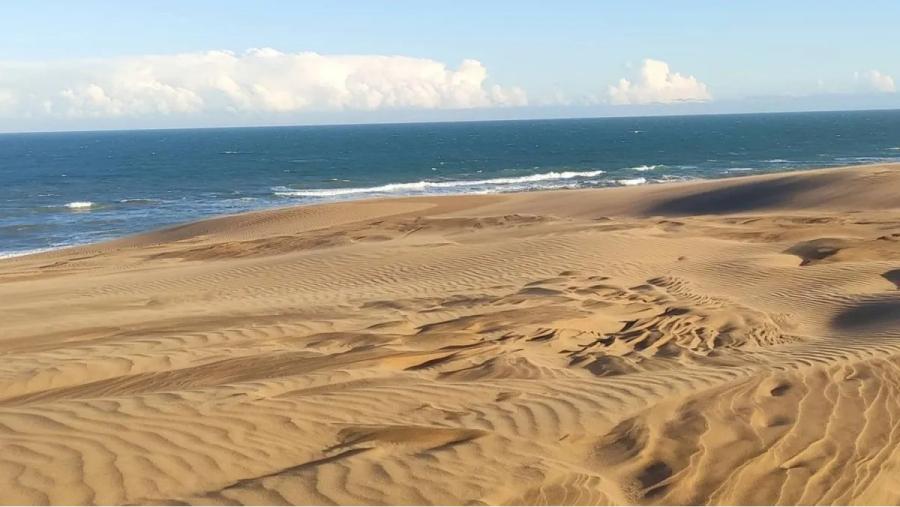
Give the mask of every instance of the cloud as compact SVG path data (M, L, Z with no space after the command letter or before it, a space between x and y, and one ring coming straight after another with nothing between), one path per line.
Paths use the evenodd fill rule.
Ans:
M289 113L342 110L374 111L388 109L461 109L526 105L527 97L522 88L487 85L487 69L477 60L464 60L456 70L436 60L398 56L364 55L323 55L311 52L287 53L268 48L237 53L222 51L86 60L55 61L38 63L0 62L0 115L11 117L85 118L138 117L154 115Z
M6 111L12 110L16 102L13 94L11 91L0 88L0 114L2 114Z
M878 92L892 93L896 91L895 83L893 78L890 75L884 74L877 70L870 70L861 74L857 73L855 77L858 80L862 79L866 86Z
M642 64L639 76L635 82L623 78L614 86L609 86L608 93L610 103L619 105L686 102L700 102L712 100L712 96L705 84L699 81L693 76L685 76L676 72L672 72L666 62L650 59L645 59Z

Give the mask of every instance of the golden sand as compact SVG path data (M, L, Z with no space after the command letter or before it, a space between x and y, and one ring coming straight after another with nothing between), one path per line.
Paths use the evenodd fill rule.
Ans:
M212 503L275 504L631 504L753 504L900 503L900 165L879 165L630 188L362 201L268 211L219 218L105 243L0 261L0 502L27 504Z

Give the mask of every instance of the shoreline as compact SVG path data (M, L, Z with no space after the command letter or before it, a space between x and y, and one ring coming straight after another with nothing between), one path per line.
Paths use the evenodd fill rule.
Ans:
M547 193L564 195L565 193L622 191L632 189L645 189L650 187L669 188L676 186L714 184L730 181L759 180L778 178L795 174L817 173L827 171L861 169L873 167L892 166L900 167L900 162L896 163L883 163L861 164L846 166L830 166L810 168L800 168L753 174L738 174L712 179L694 179L681 181L651 182L634 185L626 184L618 186L583 188L541 189L491 193L432 194L405 196L381 196L303 204L290 204L268 208L264 208L214 216L177 223L167 226L111 238L105 240L54 247L38 248L19 251L0 252L0 261L36 255L47 254L73 249L87 248L130 239L210 221L220 220L240 216L322 206L344 205L359 203L413 199L452 199L467 196L500 196L537 195Z

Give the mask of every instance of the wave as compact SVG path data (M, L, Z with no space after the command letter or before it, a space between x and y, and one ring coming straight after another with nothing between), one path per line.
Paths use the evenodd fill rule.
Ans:
M655 164L653 165L642 165L629 168L632 170L641 172L650 171L660 167L660 166Z
M646 178L638 177L639 178L623 179L616 180L616 183L623 186L630 186L641 185L647 183Z
M74 201L66 204L65 203L65 207L72 209L85 209L93 207L94 203L90 201Z
M889 157L867 156L858 156L856 157L838 157L834 158L835 161L844 162L888 162L893 161L898 159L895 157Z
M144 198L128 198L124 199L120 199L118 202L122 204L130 204L134 205L145 204L152 204L160 202L156 199Z
M679 182L692 181L701 181L705 179L700 177L691 175L676 174L664 174L660 176L649 181L655 183Z
M378 186L366 187L323 189L295 189L281 186L272 188L274 195L290 197L335 197L359 194L384 194L423 193L433 190L458 189L468 189L472 191L497 191L498 187L511 186L517 186L521 189L523 184L579 179L591 179L606 173L602 170L580 172L574 171L550 172L518 177L498 178L479 180L422 181L405 183L392 183Z
M12 251L0 251L0 259L6 259L51 251L60 249L61 248L66 248L63 246L58 247L54 247L33 249L26 250Z

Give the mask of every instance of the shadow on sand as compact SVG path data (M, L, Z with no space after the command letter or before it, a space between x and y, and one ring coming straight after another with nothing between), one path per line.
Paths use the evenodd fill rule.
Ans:
M738 213L765 209L790 203L800 194L809 195L819 188L828 186L840 179L840 175L819 175L815 178L804 178L798 175L792 175L770 180L742 182L661 201L650 209L651 214L666 215L693 215Z

